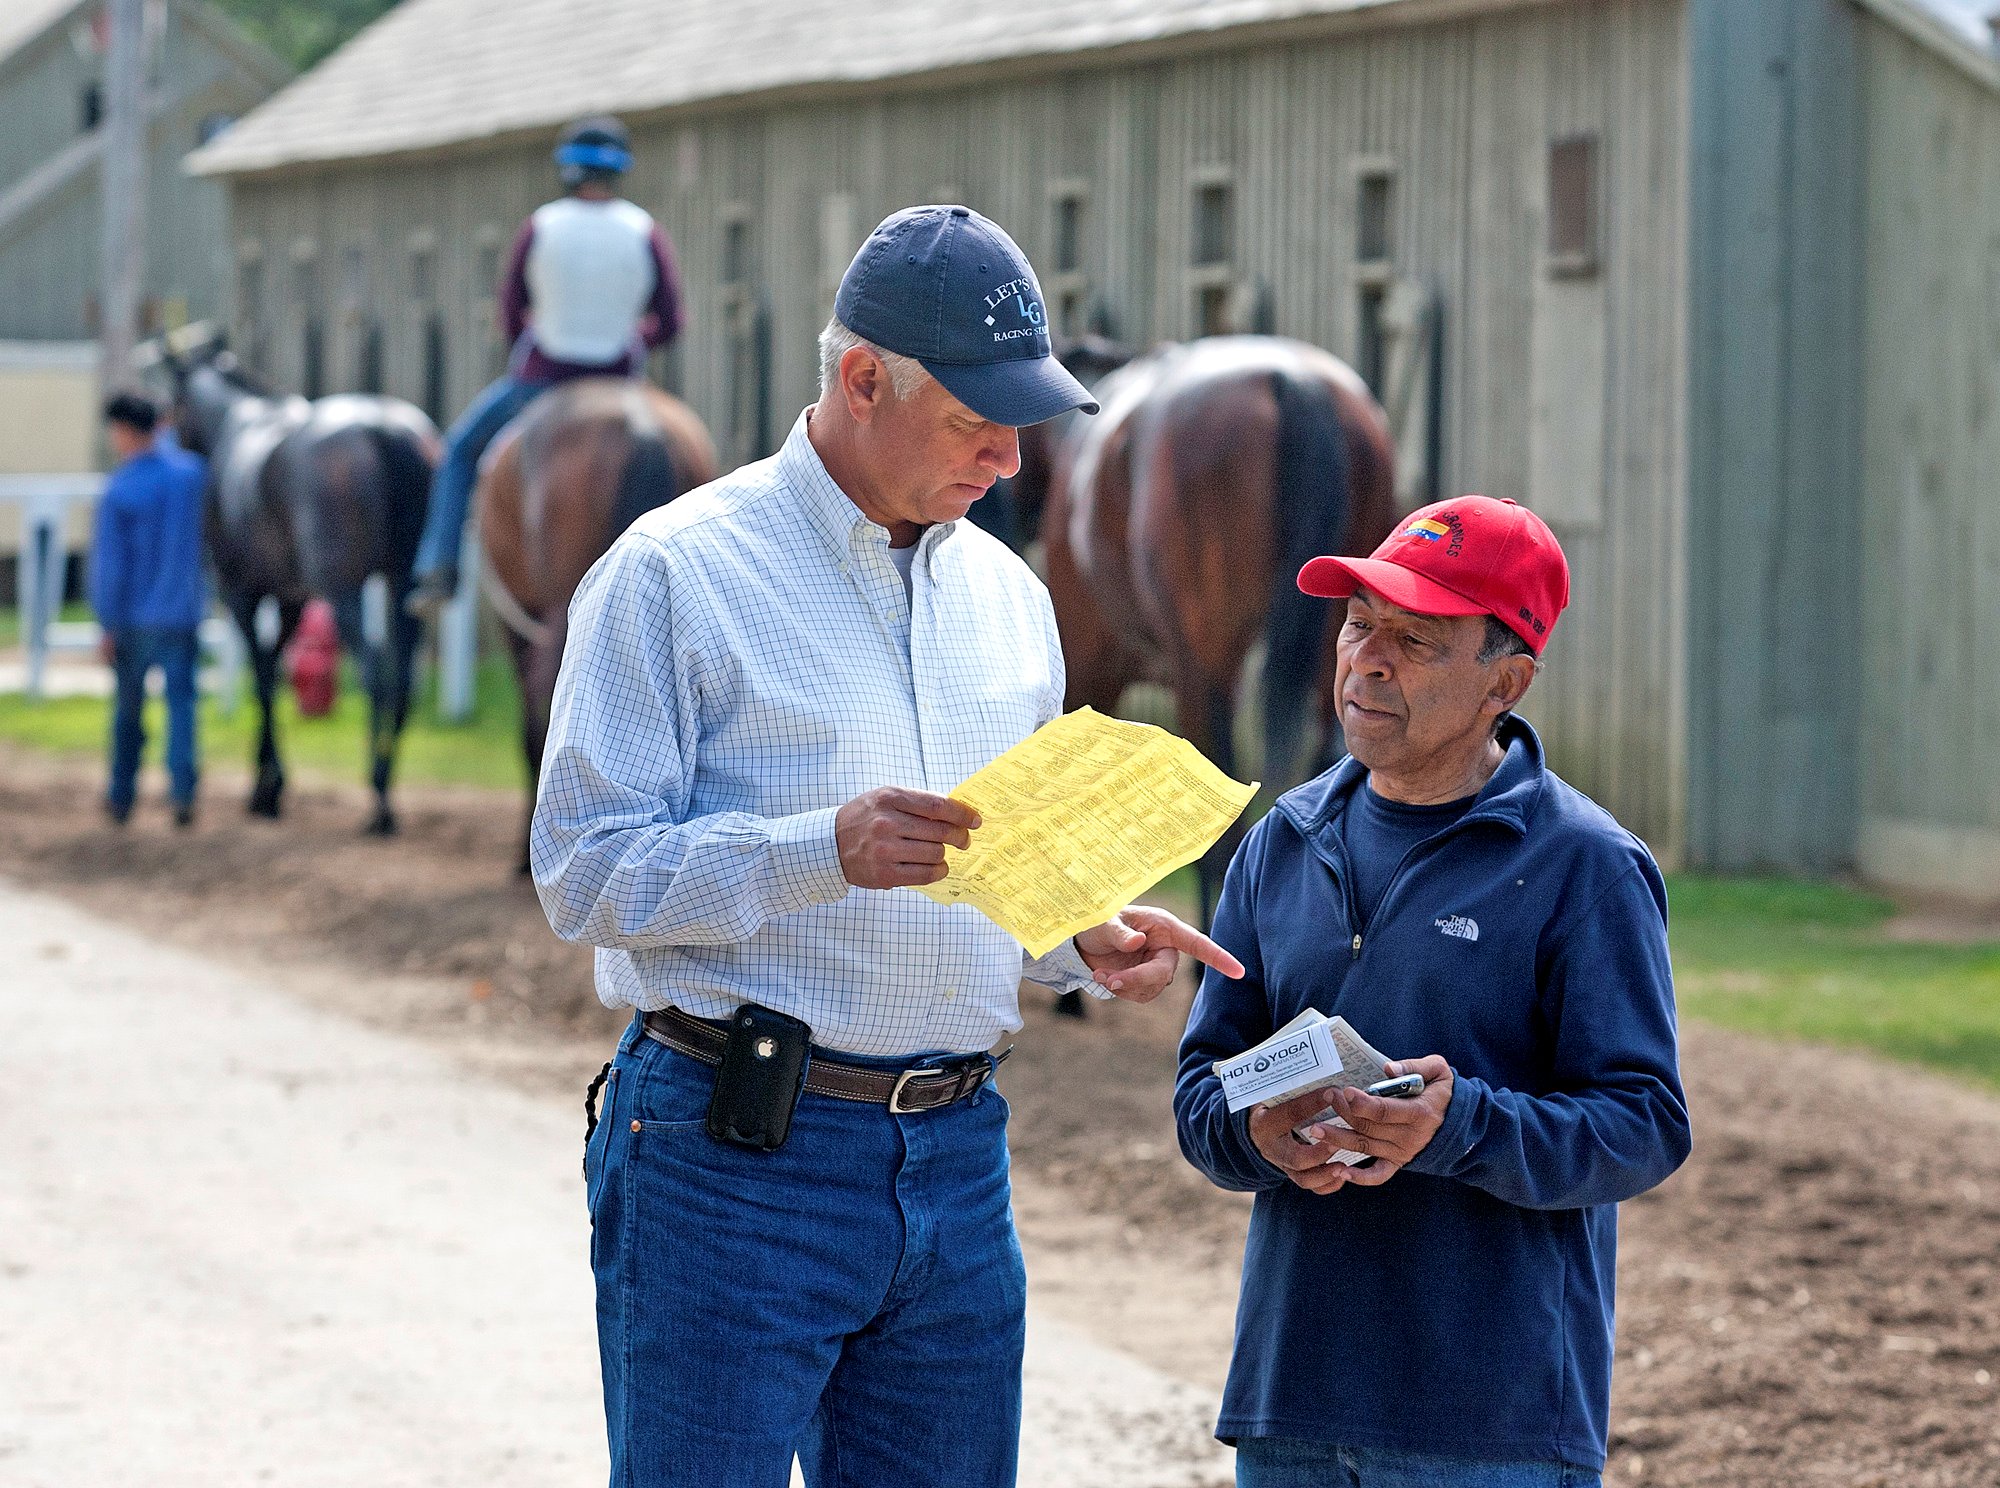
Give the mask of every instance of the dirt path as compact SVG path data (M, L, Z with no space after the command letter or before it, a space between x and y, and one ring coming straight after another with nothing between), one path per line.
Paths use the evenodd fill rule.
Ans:
M601 1483L606 1472L577 1127L567 1106L469 1073L422 1042L302 1005L271 982L0 881L0 962L15 968L0 991L0 1371L0 1480L33 1488L109 1488L237 1483L523 1488ZM1030 1315L1021 1476L1049 1488L1092 1488L1107 1481L1207 1488L1227 1479L1227 1452L1208 1438L1209 1396L1095 1341L1036 1301Z
M1785 1487L2000 1488L2000 1101L1861 1056L1791 1049L1698 1027L1687 1030L1684 1060L1697 1129L1696 1157L1667 1186L1625 1209L1612 1482ZM436 790L403 792L404 838L387 846L359 838L363 798L350 789L300 789L282 827L241 818L233 782L215 781L203 825L175 837L151 813L122 835L99 824L90 768L0 746L0 870L185 946L277 973L296 997L379 1028L420 1035L457 1064L566 1101L601 1059L617 1025L591 994L587 957L549 937L531 893L510 874L519 807L509 796ZM1152 1008L1109 1007L1082 1026L1054 1019L1037 998L1003 1084L1015 1109L1018 1207L1038 1306L1211 1397L1225 1368L1245 1202L1207 1187L1177 1156L1168 1108L1173 1050L1186 1005L1186 991ZM1898 1096L1893 1134L1875 1105L1891 1085Z

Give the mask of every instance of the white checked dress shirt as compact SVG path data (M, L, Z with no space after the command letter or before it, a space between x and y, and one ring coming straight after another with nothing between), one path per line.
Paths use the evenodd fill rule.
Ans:
M1061 711L1065 675L1052 608L1044 586L1005 545L965 521L929 527L918 543L908 591L889 554L887 529L866 519L824 469L800 418L781 451L641 517L587 575L574 598L531 832L531 871L556 933L596 945L596 986L604 1003L724 1018L747 999L805 1020L823 1047L870 1055L981 1051L1018 1026L1021 976L1057 988L1096 987L1071 943L1029 963L1016 940L968 906L941 906L909 889L863 890L844 881L835 838L836 809L864 791L893 784L944 794Z

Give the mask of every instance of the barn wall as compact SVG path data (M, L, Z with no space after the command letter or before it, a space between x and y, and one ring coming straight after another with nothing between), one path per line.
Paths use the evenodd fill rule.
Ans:
M1237 325L1302 337L1354 358L1365 277L1356 275L1358 178L1369 169L1393 172L1388 275L1433 292L1443 315L1439 489L1515 496L1546 510L1572 557L1577 590L1526 712L1545 730L1556 766L1673 859L1680 854L1686 773L1684 583L1687 40L1682 0L1594 0L1263 48L868 99L663 120L638 127L632 195L665 222L682 253L693 321L671 372L734 460L764 452L816 392L813 342L851 252L878 218L909 201L958 197L1006 224L1039 265L1054 303L1056 203L1066 190L1085 193L1080 263L1065 277L1083 318L1134 344L1194 334L1203 288L1224 284ZM436 309L449 328L449 409L462 408L493 368L483 250L552 190L544 146L419 165L378 164L241 180L234 189L239 257L261 264L237 318L279 383L299 386L304 322L333 317L337 259L351 245L369 265L354 315L382 322L390 391L421 398L422 329L434 308L408 292L409 242L436 235ZM1559 279L1545 255L1548 145L1578 131L1598 134L1602 159L1599 269ZM1195 192L1220 185L1234 202L1234 250L1220 267L1190 265ZM353 356L331 350L332 386L353 386ZM756 368L768 342L767 416L759 427ZM723 281L733 232L742 281Z
M1866 184L1867 287L1862 565L1842 586L1864 617L1859 676L1862 701L1860 865L1873 878L1955 893L2000 894L2000 484L2000 129L2000 93L1871 18L1861 50L1867 127Z
M220 315L227 307L227 191L220 183L185 176L180 161L196 145L199 123L211 114L243 115L269 94L276 79L251 70L171 6L154 86L169 103L151 124L147 208L147 252L143 296L160 318ZM94 164L77 172L31 210L0 224L0 339L69 339L93 336L99 269L99 176ZM82 96L97 67L78 56L65 26L13 57L0 77L0 192L58 155L82 134Z
M1853 864L1859 705L1853 670L1860 625L1852 594L1859 558L1861 384L1860 119L1856 105L1860 14L1844 0L1693 0L1691 26L1691 215L1688 582L1690 783L1689 858L1703 867L1835 871Z

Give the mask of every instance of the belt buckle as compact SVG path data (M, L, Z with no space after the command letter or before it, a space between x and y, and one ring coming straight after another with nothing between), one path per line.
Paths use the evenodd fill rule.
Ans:
M948 1100L939 1102L940 1106L954 1103L979 1090L992 1076L992 1063L982 1057L966 1057L956 1070L936 1067L906 1069L897 1077L888 1101L889 1114L915 1114L919 1108L903 1106L900 1101L910 1081L924 1076L950 1077L954 1089Z
M921 1068L912 1068L901 1072L896 1079L887 1103L888 1112L893 1115L915 1114L918 1108L902 1106L901 1101L906 1088L912 1080L922 1076L941 1073L935 1069Z

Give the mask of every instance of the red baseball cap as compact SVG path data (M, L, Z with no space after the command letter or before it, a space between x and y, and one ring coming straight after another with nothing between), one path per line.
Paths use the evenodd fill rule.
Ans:
M1567 561L1552 531L1537 515L1511 500L1470 495L1424 507L1400 521L1395 531L1367 558L1315 557L1298 573L1298 588L1309 595L1344 599L1361 587L1412 613L1444 616L1490 614L1515 631L1538 657L1570 596Z

